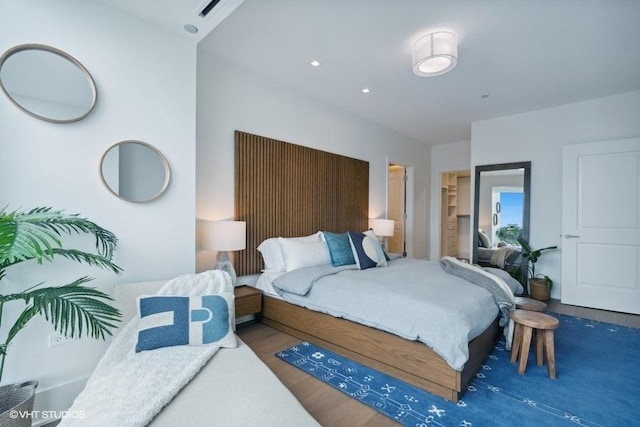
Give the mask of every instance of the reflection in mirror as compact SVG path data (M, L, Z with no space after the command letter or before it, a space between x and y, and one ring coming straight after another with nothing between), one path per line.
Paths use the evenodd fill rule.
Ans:
M124 200L132 202L145 202L153 200L163 194L170 182L170 170L168 162L161 152L151 145L141 141L134 141L130 140L117 143L108 149L102 157L100 168L102 181L108 189L115 195Z
M94 80L81 63L66 53L50 46L35 44L26 44L10 48L0 59L0 88L17 107L33 117L53 123L68 123L81 120L93 110L97 97L97 90Z
M495 267L510 271L522 265L525 273L527 260L521 256L521 248L517 241L518 236L528 241L529 235L530 173L531 162L514 163L476 166L475 171L474 216L474 230L477 234L473 240L473 262L483 266Z

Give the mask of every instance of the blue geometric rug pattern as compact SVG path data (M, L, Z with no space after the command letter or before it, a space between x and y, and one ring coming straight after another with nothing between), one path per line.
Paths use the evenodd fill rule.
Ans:
M557 380L548 378L547 366L536 367L534 353L530 353L525 375L518 375L516 364L510 363L510 352L506 350L503 339L499 341L457 404L451 402L310 343L305 342L277 353L278 357L406 426L457 426L461 427L498 426L640 426L640 329L619 326L549 312L561 321L554 338Z

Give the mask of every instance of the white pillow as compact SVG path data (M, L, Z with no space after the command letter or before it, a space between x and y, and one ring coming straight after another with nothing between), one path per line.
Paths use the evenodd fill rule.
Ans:
M323 240L313 241L309 241L293 239L278 238L285 266L285 271L290 271L302 268L324 265L331 265L331 260L327 244Z
M491 242L488 236L481 230L478 231L478 236L483 248L491 248Z
M286 268L281 248L277 237L273 238L269 238L263 241L256 249L261 253L265 266L263 271L272 272L282 272L286 271ZM317 242L321 240L321 232L317 232L317 233L307 236L292 238L283 238L284 240L305 241Z

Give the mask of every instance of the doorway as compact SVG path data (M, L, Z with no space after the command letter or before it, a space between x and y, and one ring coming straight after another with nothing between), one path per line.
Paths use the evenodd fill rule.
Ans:
M387 244L388 252L402 255L403 257L407 257L407 183L408 179L407 170L404 165L390 163L388 173L388 219L394 220L394 234L387 239Z

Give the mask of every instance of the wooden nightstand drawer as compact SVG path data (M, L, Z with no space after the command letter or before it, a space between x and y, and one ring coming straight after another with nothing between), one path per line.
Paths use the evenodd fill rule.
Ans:
M235 299L235 317L240 317L252 314L256 314L261 312L262 295L261 291L250 286L243 285L237 287L234 289Z

